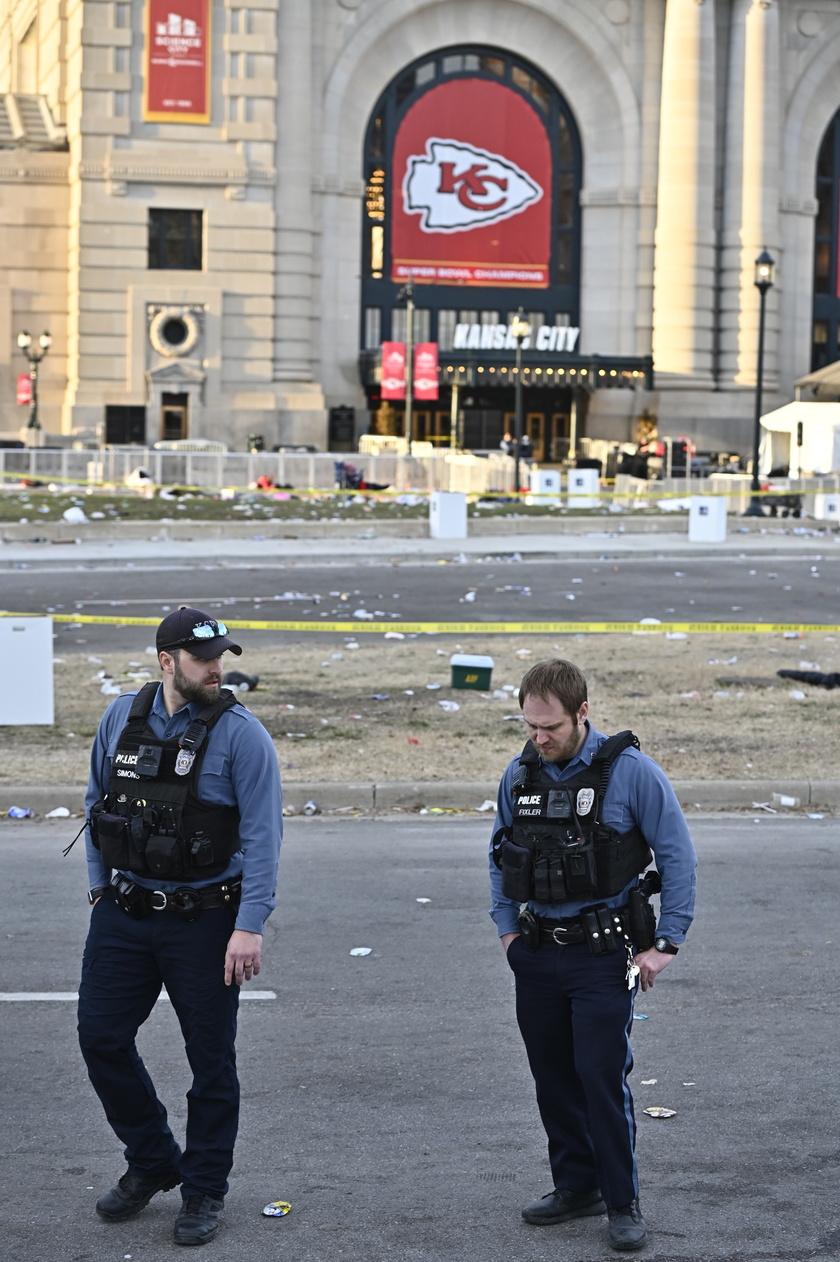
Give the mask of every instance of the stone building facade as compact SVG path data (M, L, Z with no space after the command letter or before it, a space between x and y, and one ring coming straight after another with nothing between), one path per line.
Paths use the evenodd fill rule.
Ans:
M562 454L571 428L609 439L632 440L641 415L657 419L660 434L688 435L700 449L747 451L751 443L759 313L753 261L764 248L777 260L776 282L767 299L765 398L767 409L791 399L796 378L838 356L838 179L840 172L840 0L205 0L197 26L206 38L206 121L150 107L150 42L156 29L187 30L184 0L153 8L156 0L0 0L0 432L16 436L24 413L14 402L16 377L27 368L15 341L22 328L54 337L39 374L40 417L46 433L115 442L206 437L243 448L253 432L276 444L335 445L330 410L352 408L355 431L404 427L403 406L381 400L380 343L406 340L405 296L393 249L406 184L395 164L401 128L447 84L498 84L524 102L547 137L553 166L542 191L552 241L544 284L504 281L414 275L414 340L439 343L440 400L415 406L413 437L448 438L452 400L473 446L493 445L512 413L515 350L456 340L456 327L505 326L519 307L537 328L580 330L524 348L525 411L543 457ZM441 143L474 145L453 114ZM483 151L505 161L505 128Z

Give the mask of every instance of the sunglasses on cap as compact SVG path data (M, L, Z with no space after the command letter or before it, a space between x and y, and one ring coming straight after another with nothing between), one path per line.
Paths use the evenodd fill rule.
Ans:
M208 623L198 625L193 628L189 636L170 645L167 647L176 647L195 642L197 640L207 640L228 635L228 629L225 623L219 621L212 625Z

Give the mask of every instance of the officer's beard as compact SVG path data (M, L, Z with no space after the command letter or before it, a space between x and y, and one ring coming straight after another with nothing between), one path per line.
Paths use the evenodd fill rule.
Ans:
M558 742L553 740L544 745L537 745L536 747L541 758L548 763L559 763L568 761L575 756L581 745L582 728L586 726L577 722L574 727L563 741Z
M177 660L174 662L173 679L173 687L186 703L193 702L203 706L211 705L218 700L220 693L221 674L217 673L207 676L207 682L216 681L217 687L211 687L188 679L183 673Z

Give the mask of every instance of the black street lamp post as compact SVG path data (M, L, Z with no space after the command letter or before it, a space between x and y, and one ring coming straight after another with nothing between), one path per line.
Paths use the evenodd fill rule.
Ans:
M513 334L516 341L516 371L515 394L515 450L514 489L517 496L520 490L520 449L523 430L523 403L521 354L523 341L529 337L531 331L530 326L524 316L523 308L520 306L512 323Z
M753 463L750 489L751 495L750 503L745 511L744 516L764 516L758 497L760 493L759 470L760 422L762 407L764 341L766 296L775 279L775 261L766 249L760 253L755 262L754 283L760 294L759 331L756 382L753 445Z
M51 335L45 331L39 337L37 347L33 346L33 340L30 334L24 330L18 335L17 342L19 347L28 360L30 368L31 390L29 419L27 428L37 431L41 429L38 414L38 397L37 393L38 367L51 346Z

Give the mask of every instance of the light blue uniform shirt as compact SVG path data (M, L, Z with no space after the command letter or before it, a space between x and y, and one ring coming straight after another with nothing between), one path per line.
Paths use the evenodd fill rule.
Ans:
M161 880L128 872L131 879L146 888L172 892L187 883L194 887L223 882L242 873L242 895L235 928L262 934L265 921L273 909L283 825L280 773L273 741L261 723L245 708L237 704L226 711L209 732L196 786L197 797L203 802L238 807L240 814L239 836L241 845L222 874L202 880ZM110 786L111 762L136 693L126 693L115 699L102 716L91 754L91 773L85 801L88 820L93 804L103 799ZM204 707L192 702L169 716L164 706L162 685L158 690L146 722L155 737L167 739L179 735ZM85 829L89 889L106 886L112 875Z
M684 816L670 783L658 763L631 746L622 752L612 763L602 814L602 823L622 834L637 825L650 847L662 879L662 889L657 933L677 945L683 942L693 919L696 881L696 856ZM502 895L502 874L493 861L491 840L490 875L492 903L490 913L498 928L499 935L517 932L520 904ZM590 764L594 755L607 738L587 723L587 738L579 753L562 769L557 765L540 760L540 775L563 782ZM538 915L554 919L570 918L578 915L582 908L601 901L612 907L626 903L628 892L638 882L635 877L622 892L609 898L546 904L532 901L527 905ZM511 784L512 775L519 765L518 757L507 766L500 783L494 832L511 824L513 819Z

